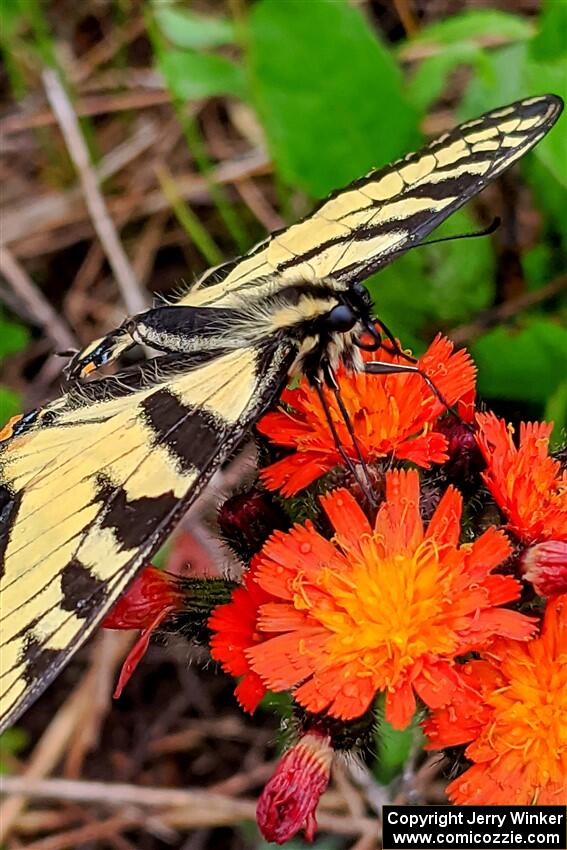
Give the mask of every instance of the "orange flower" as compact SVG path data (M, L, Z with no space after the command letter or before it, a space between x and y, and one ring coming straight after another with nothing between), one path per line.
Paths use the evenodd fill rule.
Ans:
M315 811L321 796L327 788L329 782L331 765L334 753L329 736L312 731L302 736L298 743L286 752L278 764L276 771L265 787L258 801L257 808L257 823L262 834L267 841L282 844L286 842L304 826L306 841L313 841L317 825Z
M248 648L266 638L258 628L256 620L259 606L275 597L262 589L254 580L254 561L243 579L243 586L233 591L231 602L218 606L209 618L208 625L213 633L210 643L211 657L220 662L224 671L242 679L235 690L235 694L242 708L252 714L267 691L259 676L251 670L245 652Z
M466 704L458 701L435 712L423 726L430 740L429 749L471 742L464 753L475 764L448 786L447 793L454 804L497 805L566 804L567 797L567 594L549 601L544 618L541 636L524 643L503 639L496 640L483 660L467 662L464 672L476 697L470 696Z
M358 717L368 708L377 691L386 690L386 718L400 729L409 723L415 709L415 692L431 707L445 705L462 682L453 658L480 647L495 634L523 640L533 632L532 620L516 612L498 607L519 597L520 584L512 577L490 574L508 555L511 548L503 533L491 528L473 543L459 546L462 497L452 486L447 489L425 531L419 513L419 473L392 471L386 475L386 496L373 529L352 495L344 490L335 491L321 500L337 535L332 542L321 536L309 522L286 533L276 532L266 543L247 579L247 594L254 583L270 597L257 605L255 638L242 653L266 688L276 691L294 689L295 699L309 711L346 719ZM223 639L223 622L212 622L218 656L230 670L230 642ZM224 617L230 610L237 621L244 604L241 596L225 607Z
M483 477L493 497L506 517L510 531L526 545L547 540L567 540L567 470L561 471L560 463L549 456L548 449L552 425L544 423L521 423L518 449L514 444L512 437L513 429L492 413L476 415L479 428L477 436L478 443L488 465Z
M364 458L370 462L387 455L411 461L424 468L446 461L448 441L445 435L432 430L431 426L445 409L420 375L409 373L385 376L347 373L341 366L337 374L341 395L352 422ZM263 417L257 426L259 431L277 444L295 449L295 453L261 471L261 478L269 489L280 489L284 496L293 495L342 462L317 395L304 379L297 388L284 390L281 399L292 411L281 409ZM474 392L476 370L469 355L463 350L453 353L453 343L439 335L419 361L419 366L431 379L449 404L459 403L462 414L470 415ZM325 393L333 421L342 444L354 462L358 460L342 416L332 392L326 389ZM380 351L380 359L388 362L403 363L402 358ZM376 359L376 355L363 351L364 360Z

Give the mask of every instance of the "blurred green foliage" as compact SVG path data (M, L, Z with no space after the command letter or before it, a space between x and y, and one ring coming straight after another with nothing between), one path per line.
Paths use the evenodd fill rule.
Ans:
M23 325L9 319L0 308L0 365L5 357L23 350L29 341L29 332ZM12 416L21 411L22 403L20 396L10 388L0 384L0 427Z
M25 729L14 727L3 732L0 736L0 775L10 773L10 760L26 750L29 745L29 736Z
M421 28L415 36L389 46L364 15L345 0L259 0L236 19L198 16L181 3L154 0L155 21L172 48L155 59L176 97L221 93L244 98L255 110L265 134L280 183L316 199L416 147L424 117L447 92L457 69L468 69L467 81L456 114L462 120L528 95L553 92L567 98L567 4L545 1L538 20L494 9L469 10ZM419 353L437 329L447 330L470 321L481 311L492 308L496 299L494 242L487 240L463 240L425 247L399 259L369 282L381 317L405 343ZM566 426L567 302L556 296L549 304L523 312L505 327L491 329L470 346L479 364L479 391L487 400L526 403L531 414L554 413L559 431ZM563 271L567 252L567 135L562 121L520 166L543 218L540 244L521 258L528 290L542 287ZM438 231L438 235L467 232L479 227L470 208L455 215Z
M567 3L544 0L539 15L531 17L495 8L470 9L420 27L415 35L391 43L365 10L345 0L263 0L200 4L197 12L189 0L148 0L143 7L155 65L172 95L189 146L238 253L253 242L247 221L230 202L223 187L215 185L197 120L188 117L184 104L212 96L224 96L246 102L255 112L270 150L281 201L299 192L314 201L368 171L410 151L420 144L425 117L438 107L455 101L455 80L461 93L456 106L456 118L466 119L519 98L551 91L567 98ZM420 248L399 259L369 282L380 315L405 344L419 354L437 330L447 331L471 322L479 312L491 309L503 296L496 284L498 234L495 239L463 240ZM566 427L567 299L557 294L469 342L479 365L479 392L487 401L512 403L523 416L555 415L559 432ZM565 117L518 167L529 193L522 192L516 202L540 215L538 243L523 250L519 257L526 291L535 292L565 272L567 251L567 121ZM51 9L43 0L6 0L0 40L14 94L24 93L32 70L57 61ZM435 235L469 232L479 227L473 205L453 216ZM117 27L127 19L128 2L117 2ZM195 239L189 216L179 216L191 239ZM0 401L11 410L12 401L2 393ZM11 338L1 325L1 337Z

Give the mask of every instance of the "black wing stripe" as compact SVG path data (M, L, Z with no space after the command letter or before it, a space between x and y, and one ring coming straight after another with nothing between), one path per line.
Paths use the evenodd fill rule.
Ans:
M154 444L164 444L173 457L179 462L183 471L202 470L207 466L211 453L217 450L219 429L224 430L225 425L219 417L212 414L204 407L189 407L182 402L169 390L162 389L142 402L141 407L145 422L155 434Z

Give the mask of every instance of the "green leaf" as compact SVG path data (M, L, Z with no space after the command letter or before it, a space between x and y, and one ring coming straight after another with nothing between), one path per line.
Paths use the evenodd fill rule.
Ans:
M411 726L401 731L395 729L385 721L380 725L380 732L377 738L377 751L378 757L373 772L377 780L384 785L388 785L394 778L400 774L411 751L416 730Z
M481 48L471 42L460 42L456 44L449 45L440 52L421 61L416 70L407 83L407 94L416 107L423 111L427 111L433 103L438 100L445 89L450 76L456 68L465 65L475 67L482 64L485 59L485 55Z
M22 350L26 347L29 339L29 332L26 327L5 317L0 310L0 359L4 357Z
M447 326L464 322L491 304L494 296L494 258L491 239L483 237L469 239L465 238L415 249L423 252L428 276L427 289L430 317L442 325ZM439 238L450 235L466 234L478 229L478 224L467 210L459 210L438 228L430 238Z
M396 730L385 718L385 705L384 696L380 695L376 701L377 728L375 733L376 759L372 769L374 776L383 785L388 785L400 774L416 742L421 736L421 732L414 719L404 730Z
M562 185L553 179L549 171L540 160L535 157L531 156L524 163L523 171L531 187L539 208L543 210L549 218L550 224L561 235L564 251L564 259L567 252L567 216L565 215L566 193ZM562 271L564 267L558 250L555 254L559 262L557 271Z
M567 3L563 0L546 0L543 5L543 11L540 17L540 30L530 43L530 54L535 61L553 61L567 56Z
M472 118L485 111L530 95L555 93L567 98L567 74L563 63L552 64L532 61L529 56L528 46L524 43L506 47L492 52L487 58L486 74L473 77L460 106L460 117ZM560 121L534 149L533 155L541 161L550 172L554 180L567 188L567 141L565 121Z
M486 38L493 39L497 37L518 41L529 39L533 34L534 30L533 25L523 17L496 10L471 10L444 19L422 28L418 34L411 39L411 43L426 43L431 42L441 45L453 45L457 42L462 41L470 42L474 40Z
M404 348L409 348L417 355L421 354L425 346L419 335L430 318L430 299L427 291L428 281L425 274L423 254L413 251L395 260L393 264L385 268L366 282L368 288L374 301L376 314L399 340Z
M546 241L541 243L526 251L520 256L523 272L530 290L537 290L547 283L551 279L552 273L552 249L550 244Z
M474 118L486 111L505 105L517 99L541 92L529 91L524 90L524 70L527 59L528 49L525 43L517 43L486 53L486 62L482 75L476 75L472 77L463 97L458 111L459 117L464 120Z
M156 3L155 18L163 34L177 47L196 49L215 47L235 42L235 32L231 21L226 18L203 15L187 9L181 9L161 7Z
M377 315L401 341L403 346L411 348L416 355L424 350L423 336L430 336L433 331L465 322L492 303L494 294L494 258L490 239L479 238L457 240L434 245L417 247L374 276L367 284L375 302ZM434 232L433 238L473 231L478 225L467 211L460 210Z
M0 429L13 416L21 412L22 410L22 401L20 396L10 388L0 385Z
M554 179L567 189L567 132L565 119L561 120L542 140L534 150L535 155L547 168ZM532 61L526 61L524 71L525 91L536 93L552 92L567 99L567 72L563 61L555 65Z
M278 172L283 179L318 197L411 149L418 141L419 114L406 100L400 70L389 51L377 38L360 12L344 0L320 0L306 3L302 0L261 0L252 7L248 37L248 57L253 97L265 130Z
M555 392L567 373L567 329L546 318L525 318L522 329L496 328L471 345L471 352L478 368L478 383L480 395L487 398L497 398L518 401L525 401L544 405Z
M219 95L232 95L244 98L246 94L245 76L242 68L224 57L190 50L173 49L161 51L157 54L158 68L162 73L169 88L176 97L182 100L194 100Z
M30 741L29 736L26 730L19 727L13 727L3 732L0 736L0 774L5 774L9 772L9 762L6 756L17 756L25 750L29 745Z
M23 0L4 0L1 16L0 39L3 42L17 30L22 28L23 23L25 26L27 15L25 5Z

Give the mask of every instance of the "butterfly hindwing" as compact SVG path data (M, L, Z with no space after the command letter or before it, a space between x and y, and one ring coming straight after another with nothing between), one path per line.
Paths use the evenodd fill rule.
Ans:
M248 427L276 395L286 371L289 349L284 343L273 350L240 349L215 358L190 371L180 362L178 371L160 364L167 377L157 378L148 385L122 391L114 378L84 388L84 396L57 407L53 418L0 445L0 502L4 517L2 547L4 559L0 621L2 659L0 716L5 726L35 698L89 634L166 537L179 515L192 503L216 469L241 440ZM105 398L101 390L104 386L115 387Z

